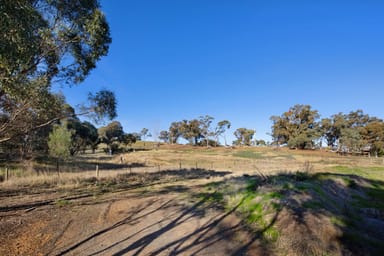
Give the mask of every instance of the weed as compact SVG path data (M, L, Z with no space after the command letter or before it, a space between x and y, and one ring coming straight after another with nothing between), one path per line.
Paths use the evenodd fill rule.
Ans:
M263 238L270 242L276 242L278 239L280 235L278 230L276 228L272 227L268 227L263 233Z

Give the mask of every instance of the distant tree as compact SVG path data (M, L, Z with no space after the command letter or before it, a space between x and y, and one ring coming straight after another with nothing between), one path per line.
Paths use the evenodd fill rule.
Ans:
M131 134L133 133L127 133L129 134L124 134L122 138L122 142L126 145L132 146L132 144L136 143L137 139L137 135Z
M227 129L230 129L231 125L231 124L228 120L225 120L218 122L214 132L215 139L216 141L216 145L219 144L219 137L222 136L224 137L224 142L226 147L227 145L227 143L225 133Z
M49 153L51 156L56 158L57 162L57 172L59 172L59 166L60 160L64 160L68 158L70 155L70 150L73 132L67 129L66 124L62 125L56 125L54 126L52 131L49 135L48 145L49 147Z
M358 130L353 128L345 128L341 130L340 143L341 151L348 152L354 151L355 152L359 152L362 146L362 142L360 134Z
M183 132L183 122L172 122L169 129L169 139L171 144L176 144L179 138L182 136Z
M321 131L329 146L333 148L337 146L338 151L353 151L360 152L363 147L371 147L373 150L373 146L372 142L376 139L369 138L371 133L366 130L371 128L369 127L375 127L377 123L382 121L378 119L365 114L361 109L356 111L352 111L348 114L339 113L331 116L331 118L322 119L321 124ZM373 126L370 125L373 123Z
M383 155L384 155L384 122L381 120L377 119L368 123L361 131L361 135L363 139L364 143L364 145L368 146L371 154L376 156Z
M107 145L109 154L112 155L114 152L115 146L114 148L113 144L118 142L122 142L124 133L122 125L118 121L114 121L105 126L98 129L99 138L101 142L106 144Z
M134 136L136 139L136 141L141 141L141 134L136 132L134 132L129 134L133 134L131 135Z
M99 141L98 138L97 128L90 123L85 121L86 122L82 122L76 118L72 118L66 121L68 129L73 131L72 134L72 140L70 150L72 156L76 154L81 151L85 151L87 147L91 148L94 151L96 148Z
M141 136L143 141L144 141L144 145L145 147L145 142L147 138L148 137L152 137L152 135L147 128L143 128L140 133Z
M169 143L170 141L170 133L167 131L160 131L159 139L165 142L165 143Z
M312 110L310 105L295 105L289 109L289 111L285 112L280 116L272 116L271 119L273 123L272 128L272 136L275 142L279 144L288 144L289 147L302 149L307 148L311 148L315 145L315 141L319 139L321 135L319 124L317 121L319 119L319 115L317 110Z
M147 128L143 128L140 133L141 137L142 137L143 141L147 141L146 140L147 137L151 137L152 135L150 134L148 129Z
M257 146L266 146L267 145L266 141L261 139L262 140L255 140L256 147Z
M99 140L97 128L92 124L89 122L86 121L82 122L82 124L83 128L84 126L85 131L83 135L83 139L84 138L86 142L85 144L91 148L93 153L94 153L97 148L98 143L99 145Z
M204 115L206 116L201 116L199 117L200 129L199 133L205 140L207 148L209 145L210 137L211 137L215 134L213 133L215 132L211 131L211 124L214 119L214 118L208 115Z
M244 128L238 128L234 133L234 134L237 139L234 143L236 145L243 145L250 146L253 137L256 132L255 130Z
M193 119L189 121L187 120L183 120L181 123L181 136L190 142L191 145L198 145L199 141L203 136L202 137L201 125L200 121L196 119Z

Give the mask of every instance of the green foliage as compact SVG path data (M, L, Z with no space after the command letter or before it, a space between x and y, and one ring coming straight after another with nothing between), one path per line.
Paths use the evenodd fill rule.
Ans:
M226 146L227 144L227 143L225 135L226 130L230 129L231 125L230 121L226 120L223 120L218 122L214 132L214 135L216 139L216 143L219 144L218 141L219 141L219 137L222 136L224 137L224 142Z
M18 0L3 0L1 6L1 45L4 46L0 56L0 76L4 92L11 94L20 93L20 87L27 81L45 80L45 85L49 85L52 78L58 77L68 82L81 82L95 66L100 57L106 55L111 41L108 25L103 14L100 10L98 1L94 0L84 1L59 1L37 0L30 1Z
M76 118L72 118L66 121L67 125L67 128L72 131L72 140L70 148L70 153L72 156L79 152L80 151L85 151L87 147L89 147L93 149L97 146L99 140L98 139L98 135L96 127L94 126L90 123L85 121L86 122L81 122Z
M161 131L158 138L161 140L162 140L166 143L170 142L170 133L167 131Z
M214 119L214 118L208 115L204 115L206 116L200 116L199 118L199 122L201 137L205 139L204 140L206 144L207 148L209 145L210 137L214 135L214 133L215 132L211 131L211 124Z
M72 84L82 82L92 69L96 67L96 62L103 56L107 54L109 45L111 41L108 25L104 16L99 7L98 0L78 1L73 0L65 1L35 0L30 1L20 0L2 0L0 6L0 85L0 107L2 111L0 118L0 142L9 141L16 137L24 136L33 131L51 124L61 117L65 116L63 105L64 101L62 97L56 95L51 92L52 83L58 81ZM104 114L104 109L98 109Z
M87 108L91 111L90 117L91 117L97 122L101 121L105 117L106 117L111 120L115 118L117 116L116 109L117 103L115 95L112 91L106 90L100 90L102 91L98 91L94 96L91 92L90 94L89 92L88 99L91 103L91 106Z
M70 149L72 138L72 136L73 132L67 129L68 128L64 125L56 125L53 129L49 136L48 144L49 148L49 154L53 157L60 159L65 159L69 157L70 155Z
M116 142L122 142L126 139L121 123L117 121L114 121L105 126L98 129L99 138L101 142L106 144L108 147L109 154L113 154L115 150L119 147L116 148Z
M285 144L292 148L298 148L302 149L307 148L312 148L315 146L315 142L321 135L318 121L319 115L317 110L312 110L310 105L295 105L289 109L289 111L285 112L280 116L272 116L271 119L273 123L272 128L272 136L274 140L278 145Z
M163 134L161 139L163 140L167 138L172 143L177 143L178 139L181 137L189 141L190 144L193 145L217 146L219 143L219 137L223 135L227 129L229 129L231 125L229 121L227 120L220 121L215 128L210 127L214 119L214 118L208 115L200 116L199 119L185 120L171 123L168 134L162 131Z
M250 146L253 137L256 132L255 130L244 128L238 128L234 133L234 134L237 139L234 143L236 145L243 145Z

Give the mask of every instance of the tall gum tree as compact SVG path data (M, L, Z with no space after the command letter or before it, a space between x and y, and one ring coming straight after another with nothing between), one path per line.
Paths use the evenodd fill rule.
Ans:
M29 131L50 124L53 116L61 116L62 101L51 92L51 85L58 82L70 85L81 83L95 66L99 59L107 54L111 40L108 24L97 0L68 0L64 1L50 0L1 0L0 11L0 142L4 142Z

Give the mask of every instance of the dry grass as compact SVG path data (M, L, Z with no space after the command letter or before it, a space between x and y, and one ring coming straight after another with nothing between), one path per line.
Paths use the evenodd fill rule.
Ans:
M260 148L248 147L226 148L210 148L179 145L162 145L158 148L147 142L145 148L135 146L134 152L109 157L103 153L81 155L63 165L59 174L55 170L55 166L48 161L21 164L12 166L10 179L0 183L0 191L6 196L7 191L17 191L18 187L27 191L32 186L46 194L57 189L69 190L77 187L86 193L125 190L133 188L143 189L143 193L154 193L181 192L187 188L189 197L198 196L223 205L229 209L241 203L238 210L246 222L251 224L266 244L275 250L277 255L342 255L355 249L357 244L369 252L383 251L382 247L376 245L376 240L384 235L373 233L379 222L382 228L384 224L379 218L384 210L384 160L380 158L372 158L357 156L340 156L332 152L291 150L283 148ZM361 224L362 220L371 221L373 225L365 227ZM99 167L98 180L95 169L97 163ZM1 168L0 175L4 175L4 167Z
M20 164L11 168L9 180L0 183L0 188L29 184L56 184L65 185L76 183L80 180L96 176L96 163L99 163L99 178L113 177L119 174L133 172L144 173L164 170L187 169L195 168L222 171L230 171L233 175L256 174L269 175L284 172L292 172L303 171L312 173L319 172L337 172L341 170L345 173L352 172L358 176L360 172L366 177L384 180L384 172L374 171L375 167L384 166L384 159L353 156L339 156L335 153L322 151L309 151L291 150L284 148L253 147L217 148L196 147L184 145L162 145L158 148L146 141L146 148L139 148L137 144L134 152L110 156L103 153L80 155L61 166L59 176L57 173L54 164L45 162ZM5 165L0 170L0 175L5 177Z

